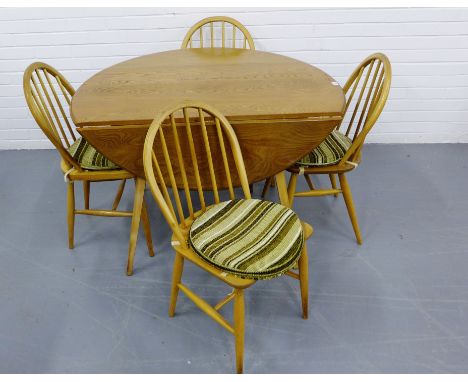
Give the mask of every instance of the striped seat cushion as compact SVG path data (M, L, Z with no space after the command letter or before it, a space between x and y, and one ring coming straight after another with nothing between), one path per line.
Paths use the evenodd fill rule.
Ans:
M323 142L310 153L295 163L301 166L323 166L335 164L339 162L351 145L352 143L351 139L338 131L334 130Z
M281 205L268 201L252 199L246 200L233 200L214 205L204 213L194 220L189 233L189 243L193 250L205 260L220 269L244 278L257 279L266 279L278 276L294 266L300 255L304 241L303 232L300 220L292 210Z
M119 169L119 167L104 156L100 153L84 139L80 136L68 149L68 151L73 158L79 163L82 168L90 170L104 170Z

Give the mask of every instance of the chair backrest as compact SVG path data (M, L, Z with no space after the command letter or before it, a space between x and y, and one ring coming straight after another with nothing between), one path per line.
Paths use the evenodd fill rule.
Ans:
M209 205L207 191L212 191L215 205L223 200L235 199L232 179L234 175L239 178L245 199L251 198L247 176L241 151L236 135L231 125L223 115L212 107L198 101L186 101L167 107L155 117L148 131L144 145L143 162L146 178L152 193L161 210L181 245L185 245L183 231L188 229L192 220L200 213L205 211ZM222 162L222 166L216 169L213 164L217 161ZM221 192L221 188L227 188L228 192Z
M79 165L68 152L67 149L76 140L76 136L73 127L69 114L69 107L75 91L71 84L55 69L49 65L41 62L35 62L25 70L23 78L23 89L27 104L35 120L41 129L59 152L64 160L71 166L81 170Z
M353 72L347 81L343 89L346 95L347 101L343 120L339 128L340 131L350 138L354 142L341 160L339 164L343 164L347 161L355 161L359 158L361 149L366 136L377 120L381 113L387 100L390 88L392 74L390 61L383 53L375 53L366 58Z
M217 46L224 48L239 48L255 50L253 39L247 29L238 21L232 18L224 16L212 16L204 19L196 23L187 33L183 41L181 48L212 48Z

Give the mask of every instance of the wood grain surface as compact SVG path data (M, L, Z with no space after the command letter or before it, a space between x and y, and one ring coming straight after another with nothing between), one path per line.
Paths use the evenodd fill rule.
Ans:
M236 131L244 157L250 181L256 181L275 174L289 166L319 144L340 121L345 104L343 90L330 76L311 65L283 56L265 52L237 49L207 48L176 50L144 56L115 65L93 76L78 89L72 101L72 117L80 132L89 142L110 159L124 168L139 176L143 176L142 157L143 142L149 125L158 111L167 105L181 100L196 99L213 105L225 115Z

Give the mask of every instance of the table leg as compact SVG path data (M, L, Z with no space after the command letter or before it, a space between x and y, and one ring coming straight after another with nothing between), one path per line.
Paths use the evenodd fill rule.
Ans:
M129 247L128 254L127 275L129 276L133 274L133 265L138 234L141 216L144 195L145 183L146 185L145 179L141 178L136 178L135 183L135 190L133 212L130 235Z

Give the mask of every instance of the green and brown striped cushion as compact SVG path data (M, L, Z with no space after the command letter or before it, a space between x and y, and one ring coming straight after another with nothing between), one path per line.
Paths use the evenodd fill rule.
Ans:
M295 163L301 166L323 166L335 164L339 162L351 145L352 144L352 140L337 130L334 130L323 142L310 153Z
M189 243L195 252L205 260L220 269L244 278L259 279L266 279L278 276L294 266L300 255L304 242L302 226L298 216L290 209L279 204L263 200L249 199L247 200L233 200L214 205L194 221L189 232Z
M68 149L70 155L79 163L82 168L90 170L104 170L119 169L119 167L104 156L100 153L84 139L80 136Z

